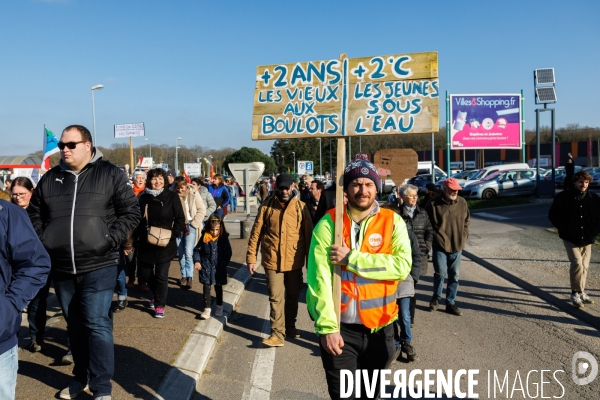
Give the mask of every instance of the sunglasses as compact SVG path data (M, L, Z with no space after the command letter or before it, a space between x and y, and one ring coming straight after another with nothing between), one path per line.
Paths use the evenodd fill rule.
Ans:
M58 147L60 150L64 150L65 147L72 150L76 148L78 144L83 143L85 142L83 141L79 141L77 142L69 142L65 143L61 142L58 143Z

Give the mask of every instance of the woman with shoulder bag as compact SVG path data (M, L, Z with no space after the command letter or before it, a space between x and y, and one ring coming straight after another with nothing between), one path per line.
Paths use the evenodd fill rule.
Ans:
M153 297L149 304L150 308L155 310L154 316L159 319L164 317L168 287L168 276L170 263L177 253L176 239L184 229L186 224L184 211L178 195L164 186L167 181L167 172L159 167L148 171L145 191L139 197L142 219L136 231L138 246L138 270L144 280L149 284Z
M178 249L178 256L182 277L179 283L183 289L191 289L193 282L194 272L193 251L200 238L200 233L203 226L203 222L206 212L206 205L193 185L188 185L187 181L178 177L175 181L174 186L174 190L178 195L182 205L186 219L186 228L177 239Z

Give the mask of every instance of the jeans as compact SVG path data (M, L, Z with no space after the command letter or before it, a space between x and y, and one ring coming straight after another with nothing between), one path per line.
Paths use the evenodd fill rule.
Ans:
M194 278L194 271L193 250L195 245L196 233L196 229L189 223L189 234L185 236L180 236L176 238L176 240L178 247L178 257L180 264L182 278Z
M236 212L237 206L237 197L230 197L230 208L231 212Z
M27 317L31 339L39 342L43 341L46 326L47 318L46 312L47 308L47 299L51 284L51 280L49 277L45 286L41 288L34 298L29 304L27 310Z
M454 304L459 285L459 281L460 265L462 250L454 253L447 253L441 250L433 249L434 281L433 285L434 295L438 300L441 300L443 292L443 283L447 272L448 278L446 294L446 304Z
M18 345L16 345L2 354L0 354L0 399L13 400L15 399L15 393L17 377L18 363Z
M222 219L223 217L223 210L221 207L220 209L217 209L214 211L214 215L216 215L220 218Z
M303 284L302 269L297 269L283 272L274 270L265 269L266 279L270 305L270 310L271 334L283 341L285 337L285 332L287 328L295 328L298 309L298 303L300 294Z
M74 362L73 374L75 380L83 384L87 382L89 372L89 387L95 397L111 394L112 387L111 380L114 373L114 354L113 325L111 309L111 305L117 274L118 265L105 267L77 276L54 272L53 277L57 298L65 316L67 324L67 333Z
M414 297L406 297L397 300L400 308L397 322L400 327L400 341L401 343L405 342L410 343L412 339L412 334L410 325L411 321L410 308L410 300Z
M330 399L340 399L340 369L347 369L353 372L358 369L368 370L371 377L373 371L388 368L392 363L395 351L393 328L391 324L371 334L371 329L359 324L347 324L341 323L340 332L344 342L342 354L333 356L325 351L318 337L320 347L323 366L326 372L326 377ZM355 391L352 392L355 397L350 398L367 398L364 387L361 391L361 397L356 397ZM380 391L378 387L375 394L379 396Z
M164 263L154 264L149 264L141 262L138 265L139 272L143 280L147 282L154 296L155 307L159 308L163 308L166 306L166 302L168 290L168 275L170 264L170 260Z
M115 289L117 293L119 301L126 300L128 292L127 293L126 280L127 258L131 256L131 252L128 257L123 253L123 250L119 250L120 256L120 261L118 266L117 279L116 285Z

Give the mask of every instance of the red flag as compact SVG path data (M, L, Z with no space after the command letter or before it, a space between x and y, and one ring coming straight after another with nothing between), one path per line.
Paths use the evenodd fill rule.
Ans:
M191 183L191 179L185 170L183 172L183 176L189 185Z

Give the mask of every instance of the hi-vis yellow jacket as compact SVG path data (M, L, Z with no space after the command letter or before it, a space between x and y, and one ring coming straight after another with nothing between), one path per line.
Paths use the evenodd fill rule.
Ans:
M396 320L398 311L395 302L395 290L399 281L404 280L411 270L411 246L405 223L399 215L391 211L382 209L375 203L371 214L361 222L359 237L361 244L361 251L351 249L348 258L349 262L344 268L355 276L355 280L342 280L342 311L348 306L350 301L358 301L359 316L363 325L375 331ZM333 266L329 260L329 253L334 240L334 210L324 216L314 229L309 253L307 271L308 288L307 295L308 310L315 321L315 330L320 336L340 331L335 314L333 298ZM344 222L344 238L349 244L350 226L350 218L346 212ZM371 307L378 302L379 307Z

